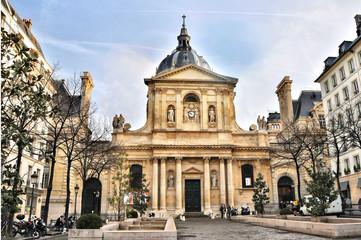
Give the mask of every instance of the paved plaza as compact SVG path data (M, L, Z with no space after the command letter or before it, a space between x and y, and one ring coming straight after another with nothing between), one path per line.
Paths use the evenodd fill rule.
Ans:
M304 240L315 239L313 240L329 239L326 238L310 235L300 233L296 233L283 230L269 228L236 222L230 220L222 219L216 219L212 220L208 218L190 218L183 222L176 219L176 224L178 232L178 239L180 240L207 239L218 239L222 240L227 239L250 239L265 240L300 239Z

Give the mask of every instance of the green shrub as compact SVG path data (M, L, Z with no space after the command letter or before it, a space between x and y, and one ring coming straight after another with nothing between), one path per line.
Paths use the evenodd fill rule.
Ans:
M284 215L293 214L292 210L289 208L287 207L280 210L280 215Z
M132 209L133 210L127 211L127 217L130 218L138 218L138 212L136 210Z
M103 224L102 220L100 216L96 214L83 214L76 222L76 228L79 229L99 229Z

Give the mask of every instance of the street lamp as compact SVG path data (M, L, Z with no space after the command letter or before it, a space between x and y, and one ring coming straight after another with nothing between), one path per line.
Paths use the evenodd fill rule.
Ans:
M28 219L30 222L32 212L33 200L34 190L35 186L37 183L38 174L34 171L34 172L31 176L32 185L33 185L32 189L31 200L30 208L29 219Z
M98 215L98 200L100 195L100 191L98 190L94 192L96 199L96 206L95 210L97 211L95 211Z
M77 201L77 195L79 191L79 187L77 183L75 187L74 186L75 194L75 200L74 213L74 217L76 220L77 211L76 213Z

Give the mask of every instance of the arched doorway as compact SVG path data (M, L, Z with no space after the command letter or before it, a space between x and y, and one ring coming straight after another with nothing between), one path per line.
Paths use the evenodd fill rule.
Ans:
M101 183L98 179L94 178L90 178L85 181L82 197L82 214L90 213L94 212L100 215L101 211L101 205L102 187Z
M278 195L279 203L283 202L287 202L295 200L294 183L294 182L291 178L287 176L284 176L280 178L278 182Z

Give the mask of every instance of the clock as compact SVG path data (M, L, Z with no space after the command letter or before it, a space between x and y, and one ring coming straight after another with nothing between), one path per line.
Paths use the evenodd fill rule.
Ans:
M195 116L195 112L193 111L189 111L188 113L189 117L193 118Z

